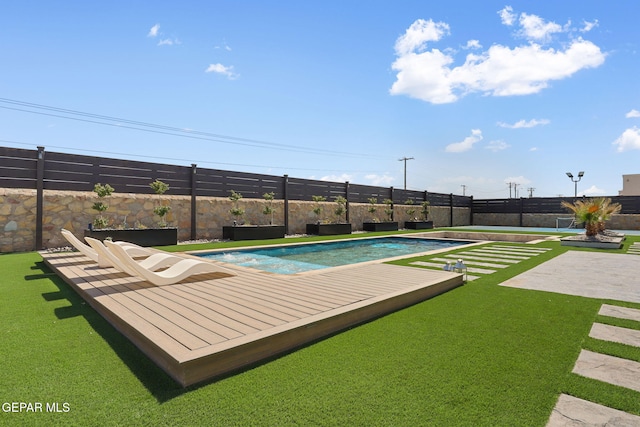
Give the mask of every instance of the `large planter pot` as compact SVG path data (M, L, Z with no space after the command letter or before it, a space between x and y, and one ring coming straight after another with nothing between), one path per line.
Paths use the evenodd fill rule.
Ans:
M324 236L329 235L352 234L352 224L348 223L339 223L337 224L306 224L306 234L310 234Z
M399 228L398 222L363 222L363 231L397 231Z
M178 232L177 228L150 228L146 229L101 229L85 230L84 237L91 237L102 241L108 238L114 241L124 241L136 244L140 246L159 246L176 245L178 240Z
M404 224L404 228L407 229L415 229L413 230L422 229L430 229L434 228L433 223L433 221L405 221Z
M223 239L238 240L258 240L269 239L284 238L286 230L285 231L285 226L271 225L244 225L242 226L223 226Z

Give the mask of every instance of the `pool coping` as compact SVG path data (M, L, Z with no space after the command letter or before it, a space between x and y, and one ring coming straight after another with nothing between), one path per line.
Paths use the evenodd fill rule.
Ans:
M405 234L397 234L378 236L367 236L335 240L272 244L256 246L254 245L238 247L190 251L184 253L194 256L200 256L197 254L205 254L240 251L248 251L254 249L265 249L292 246L297 246L317 244L327 244L346 241L380 239L394 237L422 239L441 240L469 241L468 244L458 246L408 254L368 261L324 268L289 274L277 273L239 265L216 260L224 265L248 272L278 276L283 278L292 277L298 277L318 274L329 271L337 271L356 266L362 266L395 261L408 258L434 255L459 249L467 248L488 243L491 241L453 238L434 237L430 237L423 236L431 233L413 233L409 235Z

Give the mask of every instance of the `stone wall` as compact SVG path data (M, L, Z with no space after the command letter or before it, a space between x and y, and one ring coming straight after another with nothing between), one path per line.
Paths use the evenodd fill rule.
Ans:
M110 226L115 228L156 227L159 218L153 214L153 208L162 202L172 207L165 219L170 226L178 227L178 240L187 240L191 239L191 196L126 194L114 193L102 201L110 207L103 214L109 221ZM84 231L97 215L92 206L98 199L95 193L45 190L43 208L43 248L55 248L69 245L59 232L62 227L68 229L81 238ZM35 250L36 210L36 190L6 189L0 188L0 253ZM201 239L221 238L223 226L232 224L234 219L230 212L233 204L228 198L198 197L196 208L196 238ZM307 223L315 223L318 219L313 212L316 203L309 201L289 201L289 234L305 234ZM259 199L241 199L238 206L245 209L244 221L253 224L269 224L271 217L262 213L266 201ZM350 220L354 230L361 230L363 221L371 221L372 215L368 212L369 204L350 203ZM436 227L449 226L451 216L449 207L431 206L429 218ZM470 220L470 210L466 208L454 208L452 225L468 225ZM273 224L284 224L284 200L274 200L274 206ZM402 226L404 221L412 218L405 212L409 207L397 204L394 209L394 219ZM323 202L322 220L335 220L333 213L336 206L334 202ZM386 205L378 204L376 218L383 219ZM420 207L412 206L417 212Z
M572 218L571 212L566 214L522 214L522 226L520 223L520 214L473 214L473 225L510 226L555 228L557 218ZM616 214L606 223L606 228L610 229L627 230L640 230L640 215L636 214ZM562 221L560 225L566 225L567 221Z

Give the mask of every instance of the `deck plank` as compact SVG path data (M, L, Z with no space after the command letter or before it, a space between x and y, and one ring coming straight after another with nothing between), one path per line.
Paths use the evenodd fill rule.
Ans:
M188 386L232 371L390 312L429 298L463 284L462 276L446 272L378 263L330 269L288 276L229 268L236 274L211 273L195 276L174 285L158 287L110 268L101 268L78 253L42 253L43 260L97 311L181 385Z

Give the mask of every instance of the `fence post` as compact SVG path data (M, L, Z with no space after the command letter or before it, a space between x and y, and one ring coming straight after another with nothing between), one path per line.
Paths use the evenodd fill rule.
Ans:
M346 198L345 211L346 209L345 215L346 223L350 223L350 216L349 209L350 205L349 200L349 181L345 181L345 200Z
M473 196L470 196L470 207L469 205L470 211L470 225L474 225L474 205Z
M288 174L284 174L283 186L284 208L284 218L285 234L289 234L289 209L288 188L288 184L289 178Z
M197 189L197 164L192 163L191 166L191 240L197 240L197 223L196 225L197 217L197 201L196 197Z
M37 157L36 182L36 219L35 242L35 249L39 250L43 248L43 221L44 189L45 151L45 147L41 146L38 146Z
M450 201L450 227L453 227L454 215L453 210L454 206L453 199L453 193L450 193L449 197Z
M522 227L523 227L523 200L525 200L521 197L520 196L519 211L519 226Z
M390 197L391 203L390 207L391 211L391 221L394 221L394 188L392 185L390 188Z

